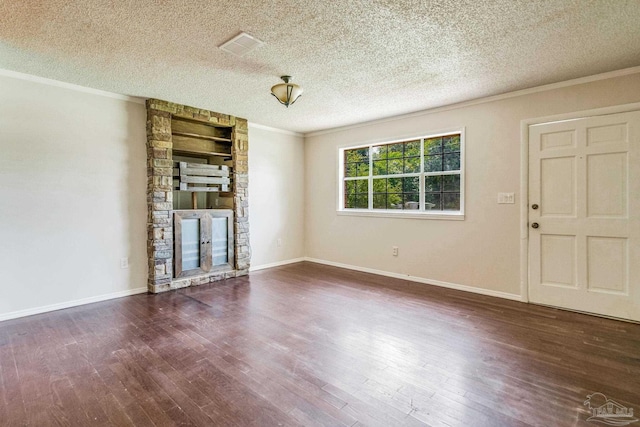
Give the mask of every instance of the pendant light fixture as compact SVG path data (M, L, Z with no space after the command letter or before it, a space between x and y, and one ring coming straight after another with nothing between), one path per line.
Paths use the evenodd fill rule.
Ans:
M290 82L293 78L290 76L281 76L281 79L285 82L274 85L271 89L271 94L278 99L279 102L287 107L292 104L302 95L303 89L298 85Z

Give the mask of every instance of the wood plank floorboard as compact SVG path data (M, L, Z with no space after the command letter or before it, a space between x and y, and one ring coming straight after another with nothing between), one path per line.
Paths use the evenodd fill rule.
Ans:
M138 295L0 323L0 426L440 426L517 427L540 426L588 426L587 395L598 392L640 413L640 325L304 262L256 272L244 277L157 295Z

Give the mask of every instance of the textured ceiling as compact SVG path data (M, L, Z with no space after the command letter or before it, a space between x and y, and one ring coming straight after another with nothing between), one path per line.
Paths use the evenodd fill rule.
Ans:
M636 0L485 0L352 0L341 2L309 0L239 1L215 0L0 0L0 68L26 73L108 91L142 97L155 97L239 116L264 125L301 132L308 132L367 121L550 83L640 65L640 1ZM282 74L289 74L306 90L300 100L287 110L268 93ZM243 30L266 43L241 59L216 48Z

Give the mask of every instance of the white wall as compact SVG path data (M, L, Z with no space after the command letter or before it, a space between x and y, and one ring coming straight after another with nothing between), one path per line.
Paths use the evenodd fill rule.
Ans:
M3 290L0 299L0 319L91 301L110 296L123 295L146 290L146 154L145 107L141 104L0 75L0 282ZM129 269L120 269L120 257L129 257Z
M254 125L249 123L249 215L252 256L251 264L253 269L301 258L304 254L304 141L302 136ZM281 245L277 246L280 238Z
M305 156L306 205L305 228L306 255L310 258L398 274L404 274L444 284L462 285L504 296L520 294L520 174L521 120L640 101L640 73L550 90L458 108L447 109L313 135L306 137ZM461 127L466 127L466 220L458 221L339 216L336 212L337 172L337 147L394 139ZM497 205L498 192L512 192L516 194L516 205ZM391 246L399 246L399 257L392 257Z
M142 103L101 95L94 91L0 70L0 283L2 290L0 301L0 320L145 291L147 278L146 229L146 111ZM249 193L252 266L258 267L304 257L304 182L303 178L304 144L302 136L250 124L250 184ZM129 257L129 269L120 269L121 257Z

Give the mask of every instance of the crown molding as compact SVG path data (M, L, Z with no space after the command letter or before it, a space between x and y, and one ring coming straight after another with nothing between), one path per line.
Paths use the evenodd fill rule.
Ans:
M305 138L319 136L379 124L446 111L492 102L537 93L567 87L634 74L640 73L640 66L636 66L619 70L558 82L515 91L471 100L418 111L410 113L349 125L306 133L304 135Z
M303 137L306 136L302 133L297 132L268 126L252 122L248 122L249 129L254 128L283 134L288 135L299 137Z
M124 95L83 86L42 77L14 71L0 68L0 76L18 79L32 82L71 90L120 100L141 104L145 104L145 98Z

